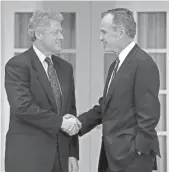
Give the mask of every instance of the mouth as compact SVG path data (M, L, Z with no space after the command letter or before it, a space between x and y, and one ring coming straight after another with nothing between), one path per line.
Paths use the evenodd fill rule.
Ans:
M107 43L105 42L103 42L103 46L106 47Z
M61 46L61 42L56 42L56 45Z

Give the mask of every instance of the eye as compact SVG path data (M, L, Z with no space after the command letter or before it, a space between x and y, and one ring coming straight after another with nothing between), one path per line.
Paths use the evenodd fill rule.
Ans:
M57 30L56 30L52 32L52 35L55 35L53 36L58 35L59 31Z
M103 30L100 32L104 35L108 34L107 33L107 32Z
M59 31L54 31L53 33L55 36L58 32Z
M52 34L55 35L62 34L63 36L63 30L55 30L57 31L53 31Z

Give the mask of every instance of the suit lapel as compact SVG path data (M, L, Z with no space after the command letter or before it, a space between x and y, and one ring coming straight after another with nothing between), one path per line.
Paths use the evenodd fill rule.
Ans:
M37 77L37 78L42 86L52 106L56 111L57 109L56 103L55 101L52 90L50 84L50 83L47 76L45 71L42 65L42 64L36 54L33 49L33 47L31 47L30 50L31 55L32 67L34 70Z
M109 88L109 92L106 98L105 99L105 104L104 109L105 109L113 93L114 89L116 85L116 83L115 85L117 79L121 79L117 77L123 74L125 75L125 67L127 67L127 66L132 60L136 51L138 46L136 45L135 45L132 50L131 50L127 56L118 70L116 75L111 84Z
M52 60L57 74L59 81L62 93L62 104L61 113L63 110L64 106L65 102L64 104L65 100L65 88L66 90L65 85L65 77L62 75L64 75L63 71L64 73L64 69L62 69L61 65L59 63L58 58L60 58L52 55Z

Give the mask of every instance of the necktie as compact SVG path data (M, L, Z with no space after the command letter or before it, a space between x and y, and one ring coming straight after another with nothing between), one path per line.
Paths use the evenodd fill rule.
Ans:
M61 90L57 74L52 62L52 61L48 56L47 58L46 56L45 61L48 65L47 71L50 83L52 89L52 93L53 92L57 107L57 113L60 114L62 101Z
M108 86L107 91L106 97L108 94L109 89L112 84L112 82L116 75L117 71L120 61L118 57L117 57L115 61L115 65L113 70L112 73Z

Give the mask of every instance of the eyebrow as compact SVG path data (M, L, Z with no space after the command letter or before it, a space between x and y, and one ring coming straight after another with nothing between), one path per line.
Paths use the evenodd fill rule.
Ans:
M50 28L54 30L52 31L63 31L63 29L61 28Z

